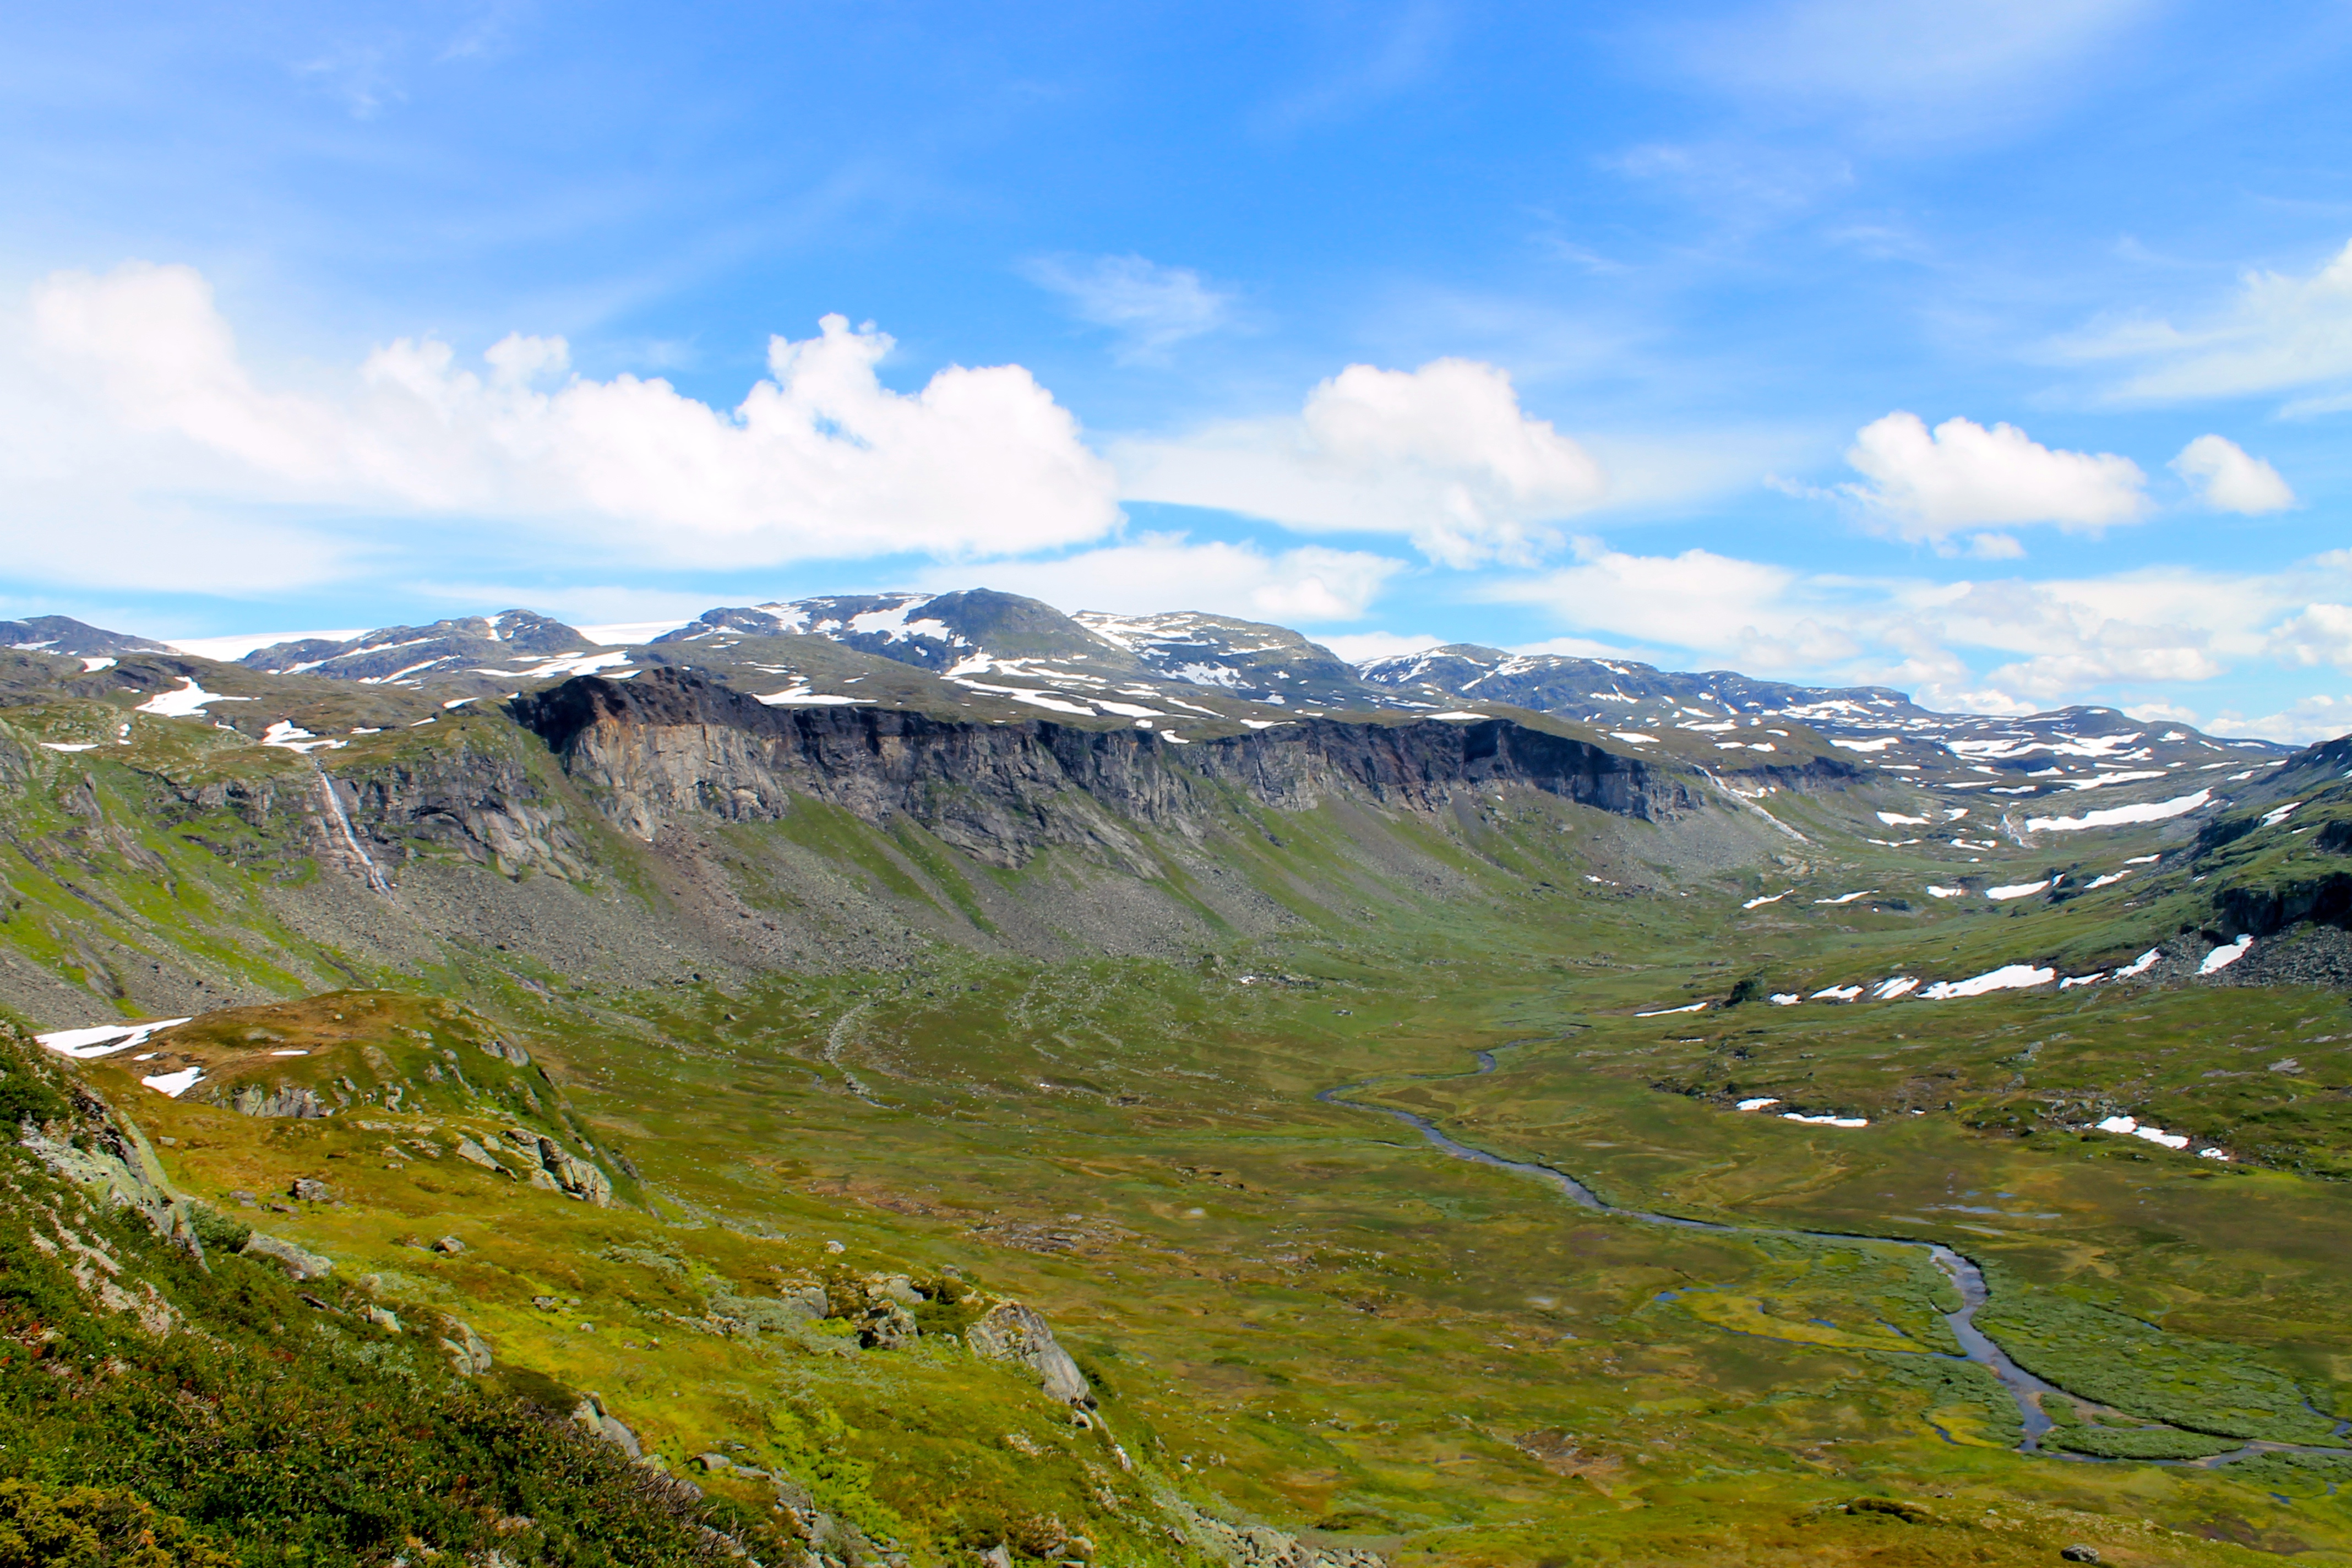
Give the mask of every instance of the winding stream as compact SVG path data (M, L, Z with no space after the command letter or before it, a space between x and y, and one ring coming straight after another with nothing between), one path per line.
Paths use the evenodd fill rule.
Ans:
M1967 1360L1986 1367L2001 1383L2015 1403L2024 1431L2020 1452L2043 1452L2073 1461L2095 1463L2150 1462L2212 1467L2260 1452L2345 1453L2344 1449L2256 1441L2211 1458L2182 1461L2116 1460L2041 1449L2039 1438L2055 1425L2041 1407L2037 1396L2064 1392L2019 1366L1973 1322L1976 1312L1987 1303L1990 1292L1978 1264L1941 1243L1785 1227L1749 1226L1698 1220L1610 1204L1570 1174L1542 1163L1510 1160L1454 1140L1427 1118L1410 1111L1363 1102L1349 1097L1372 1086L1369 1081L1336 1086L1318 1092L1317 1101L1381 1114L1417 1130L1434 1147L1454 1157L1532 1177L1555 1187L1573 1204L1596 1212L1658 1226L1714 1233L1769 1237L1777 1236L1923 1248L1955 1287L1963 1300L1959 1310L1943 1314ZM1412 1075L1423 1080L1491 1074L1496 1066L1494 1051L1479 1050L1474 1074ZM1508 1042L1501 1049L1539 1042L1532 1039ZM2338 1423L2339 1434L2352 1424Z

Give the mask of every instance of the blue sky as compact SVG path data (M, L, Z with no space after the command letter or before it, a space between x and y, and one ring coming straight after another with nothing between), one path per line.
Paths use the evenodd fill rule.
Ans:
M350 627L528 605L584 623L641 621L810 592L992 584L1078 609L1211 609L1297 625L1353 655L1455 638L1913 689L1937 704L2021 710L2087 700L2290 740L2352 731L2352 13L2339 4L1817 0L1675 8L1420 4L1150 6L467 5L49 7L0 23L0 616L56 612L165 636Z

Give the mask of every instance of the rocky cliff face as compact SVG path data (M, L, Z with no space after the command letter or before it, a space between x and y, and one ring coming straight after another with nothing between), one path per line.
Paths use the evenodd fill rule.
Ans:
M1281 810L1306 810L1332 796L1414 811L1438 810L1464 793L1507 783L1534 788L1605 810L1644 817L1677 813L1696 804L1685 783L1637 759L1504 721L1378 726L1307 720L1240 735L1177 743L1151 731L1079 728L1044 721L972 725L877 708L773 708L690 672L658 670L625 684L585 676L510 705L516 719L544 740L571 775L622 829L649 840L665 824L700 814L735 821L775 820L799 797L815 798L877 823L903 811L944 840L992 865L1017 866L1047 845L1094 845L1121 856L1139 851L1127 823L1195 837L1230 795Z

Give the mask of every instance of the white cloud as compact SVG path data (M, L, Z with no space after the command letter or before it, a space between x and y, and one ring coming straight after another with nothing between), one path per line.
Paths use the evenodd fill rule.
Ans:
M2140 361L2147 366L2111 388L2112 396L2129 401L2168 401L2258 395L2352 377L2352 243L2306 277L2255 268L2241 275L2235 297L2185 327L2158 317L2105 322L2055 344L2059 356L2081 362ZM2314 398L2303 409L2318 413L2348 405L2347 397Z
M2352 732L2352 695L2316 694L2300 699L2277 712L2250 719L2228 710L2216 716L2210 733L2266 739L2290 744L2306 744L2329 740Z
M2285 510L2297 504L2294 491L2268 461L2252 457L2234 443L2218 435L2209 434L2192 439L2168 465L2195 489L2205 504L2215 510L2251 515Z
M1085 260L1056 257L1034 258L1021 268L1028 279L1066 299L1079 320L1114 331L1121 340L1120 358L1137 363L1160 360L1174 345L1223 327L1231 320L1233 297L1208 286L1194 269L1162 266L1138 255L1101 257Z
M1148 614L1184 608L1271 621L1312 623L1357 619L1365 615L1384 584L1406 563L1376 554L1309 546L1271 553L1251 545L1217 542L1192 542L1181 535L1158 534L1055 560L933 568L922 576L920 585L936 590L983 585L1035 597L1058 605L1125 614Z
M1125 440L1111 449L1129 499L1225 509L1300 528L1377 531L1406 534L1432 560L1464 568L1492 560L1529 563L1557 538L1548 524L1593 506L1607 488L1600 467L1577 442L1522 411L1508 374L1495 365L1444 358L1409 373L1354 364L1312 389L1299 416L1223 424L1177 440Z
M2146 723L2168 723L2201 727L2202 721L2197 710L2165 700L2129 704L2122 710L2127 716Z
M1101 537L1119 521L1110 468L1082 442L1076 423L1022 367L945 368L912 395L885 388L875 372L892 340L830 315L811 341L770 340L770 372L732 411L710 407L656 380L561 378L568 357L562 340L509 336L468 370L446 343L403 339L374 352L354 374L295 392L265 388L247 369L203 278L190 268L130 264L102 277L60 272L36 289L27 326L33 356L0 369L0 409L70 405L73 416L0 427L0 474L47 485L62 498L108 497L152 535L169 534L148 495L178 495L184 508L288 506L423 519L515 521L586 555L625 554L637 566L741 566L907 552L968 558L1068 546ZM243 558L218 562L183 586L250 581ZM288 557L323 571L336 548L315 542Z
M2304 667L2331 664L2352 674L2352 605L2314 602L2280 625L2272 634L2271 649L2284 662Z
M1939 542L1970 528L2052 522L2069 531L2097 531L2108 526L2136 521L2147 510L2143 472L2122 456L2054 450L2032 441L2023 431L2003 422L1989 428L1956 416L1929 430L1916 415L1897 410L1860 429L1846 459L1869 482L1838 487L1883 528L1906 540ZM2003 553L1997 543L1985 553Z
M2279 572L2235 574L2166 566L2077 580L1942 582L1810 574L1703 551L1641 557L1582 540L1575 565L1494 585L1489 597L1544 608L1566 634L1520 649L1591 657L1625 656L1628 642L1647 648L1629 656L1681 668L1728 667L1829 684L1878 684L1912 692L1924 706L1949 710L2016 714L2078 702L2147 702L2274 658L2285 666L2331 664L2352 670L2352 552L2326 552Z
M1539 574L1495 584L1486 592L1494 600L1545 605L1579 629L1613 634L1654 646L1745 660L1759 669L1823 664L1861 651L1851 640L1823 625L1799 595L1800 574L1786 568L1692 549L1673 556L1640 556L1610 550L1594 540L1579 540L1577 563Z
M1425 634L1409 635L1377 631L1324 637L1315 639L1346 662L1360 664L1373 659L1418 653L1444 645L1445 639Z

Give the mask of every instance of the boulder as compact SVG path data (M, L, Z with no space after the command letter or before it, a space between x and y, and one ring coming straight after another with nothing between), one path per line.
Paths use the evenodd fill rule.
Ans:
M443 1320L447 1335L439 1342L442 1347L450 1352L456 1371L462 1376L473 1376L488 1372L493 1363L491 1349L468 1324L452 1317Z
M299 1201L322 1203L331 1201L331 1191L324 1182L314 1178L295 1178L288 1190L290 1196Z
M1035 1373L1047 1396L1085 1409L1097 1404L1087 1380L1068 1353L1060 1347L1043 1315L1018 1301L1002 1300L995 1305L965 1332L966 1343L982 1359L1016 1362Z
M454 1151L458 1158L489 1171L504 1173L504 1167L496 1158L469 1137L460 1136Z
M877 1349L898 1349L912 1343L920 1333L913 1318L898 1301L886 1300L868 1309L860 1323L859 1341L863 1347Z
M399 1334L404 1331L403 1325L396 1314L389 1310L376 1306L368 1306L364 1315L369 1322L391 1333Z
M454 1256L467 1251L467 1246L461 1239L454 1236L446 1236L431 1244L431 1251L446 1256Z
M295 1243L254 1231L240 1250L242 1256L267 1258L283 1265L296 1280L308 1280L325 1277L333 1270L331 1260L309 1251Z
M2095 1548L2080 1543L2068 1545L2060 1552L2061 1560L2075 1563L2096 1564L2102 1561L2100 1554Z
M609 1413L597 1394L588 1393L572 1413L572 1420L592 1435L621 1447L632 1460L643 1458L643 1451L639 1440L628 1427Z

